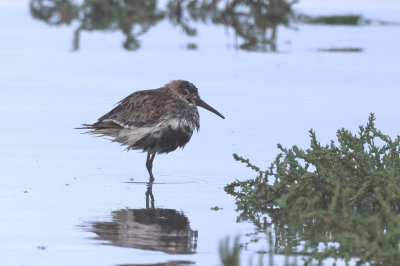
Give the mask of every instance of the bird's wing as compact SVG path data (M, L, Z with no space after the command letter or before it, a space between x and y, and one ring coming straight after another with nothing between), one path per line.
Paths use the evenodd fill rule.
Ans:
M108 113L98 119L97 123L112 122L117 124L125 128L129 128L148 127L156 124L161 120L166 119L174 107L174 99L168 94L161 93L157 90L147 90L145 91L140 91L133 93L118 103L116 107Z

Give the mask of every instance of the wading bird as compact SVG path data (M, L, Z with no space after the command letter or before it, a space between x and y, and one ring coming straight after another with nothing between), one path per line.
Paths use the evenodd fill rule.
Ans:
M89 129L86 133L112 137L112 141L120 143L127 146L126 150L141 150L147 154L146 166L150 176L152 182L154 178L152 171L153 163L156 154L168 153L175 150L179 147L183 148L189 141L193 133L194 129L199 130L200 127L197 106L204 108L214 113L224 119L225 117L202 100L199 95L196 86L189 82L184 80L174 80L162 87L157 89L138 91L131 94L118 103L115 108L103 116L99 118L97 122L93 124L83 124L82 129Z

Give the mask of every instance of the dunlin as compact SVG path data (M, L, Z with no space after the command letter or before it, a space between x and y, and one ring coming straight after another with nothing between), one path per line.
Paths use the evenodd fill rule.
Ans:
M138 91L131 94L118 103L115 108L103 116L99 118L97 122L93 124L83 124L82 129L89 129L86 133L112 137L112 140L127 146L126 150L141 150L147 154L146 166L152 182L154 178L152 171L153 163L156 154L168 153L175 150L179 147L183 148L190 140L194 130L200 128L197 106L202 107L214 113L224 119L225 117L201 99L196 86L189 82L184 80L174 80L162 87L157 89Z

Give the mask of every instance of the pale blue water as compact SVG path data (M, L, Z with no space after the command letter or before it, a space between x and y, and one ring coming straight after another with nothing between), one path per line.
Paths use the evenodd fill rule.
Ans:
M142 46L138 52L128 52L120 48L123 38L121 33L83 32L81 38L81 49L77 52L71 51L74 27L51 27L32 19L26 1L2 1L0 7L0 118L2 122L0 144L0 166L2 170L0 189L0 251L1 265L108 265L165 263L169 261L189 261L201 265L219 265L218 242L227 235L253 233L253 224L237 224L234 199L223 192L223 187L236 179L242 180L254 177L252 170L233 160L233 152L243 156L262 168L267 168L278 152L275 145L307 147L309 143L308 130L313 128L322 144L335 138L336 130L343 127L356 131L358 126L366 123L369 113L375 112L377 128L394 137L399 134L400 56L398 50L400 27L388 26L339 27L296 25L298 31L280 28L278 35L279 53L251 53L233 50L234 38L225 36L223 27L198 25L200 36L195 38L200 50L190 52L184 48L191 39L164 22L140 37ZM188 219L190 230L199 232L192 254L169 254L161 251L109 245L110 239L95 240L98 235L86 229L96 222L111 222L113 213L126 209L137 210L146 207L146 183L148 176L144 165L146 155L138 152L124 152L122 147L101 138L91 138L74 129L82 123L91 123L111 109L116 102L136 90L157 88L176 78L188 79L197 86L203 99L225 116L225 121L201 108L201 129L184 149L156 157L153 169L156 179L153 189L156 207L175 211ZM360 13L375 19L399 21L400 5L393 0L385 6L375 1L348 1L348 6L326 1L303 0L297 7L301 11L315 14ZM347 46L363 48L362 53L321 53L316 49ZM246 264L255 251L268 248L266 242L249 245L243 259ZM276 256L276 266L283 261L282 256ZM216 205L224 210L211 211ZM250 240L244 236L242 242Z

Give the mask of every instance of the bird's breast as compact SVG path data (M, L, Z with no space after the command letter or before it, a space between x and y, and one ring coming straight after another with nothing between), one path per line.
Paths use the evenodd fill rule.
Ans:
M159 153L167 153L175 150L180 147L182 148L188 143L191 138L193 131L196 127L196 124L191 121L185 119L177 118L173 118L164 121L158 125L156 129L154 129L151 135L146 142L150 145L146 150Z

